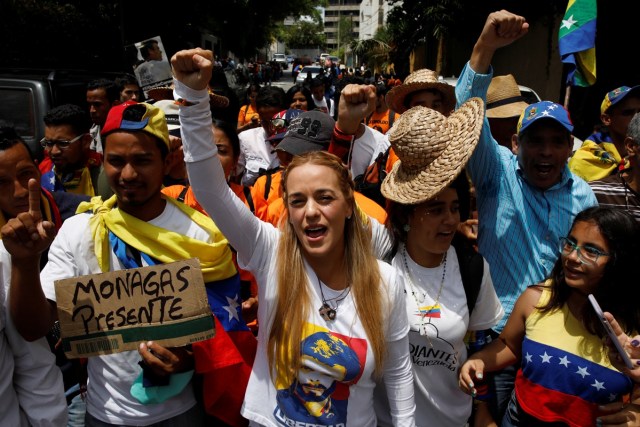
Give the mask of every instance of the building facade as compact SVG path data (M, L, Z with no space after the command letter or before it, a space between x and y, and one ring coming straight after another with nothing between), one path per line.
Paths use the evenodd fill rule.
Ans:
M363 0L329 0L329 4L324 11L324 24L326 39L326 47L328 52L337 50L344 45L346 41L354 39L359 39L360 25L360 7ZM345 25L340 26L340 20L348 19L349 26Z
M387 20L387 16L391 7L387 0L362 0L360 5L359 28L359 40L365 40L373 38L379 28L386 24Z

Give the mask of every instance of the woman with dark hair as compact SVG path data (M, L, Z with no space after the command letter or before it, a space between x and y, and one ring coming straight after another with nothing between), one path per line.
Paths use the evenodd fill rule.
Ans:
M260 85L256 83L251 83L246 91L246 95L244 100L245 104L241 106L238 114L237 125L237 133L260 126L260 118L257 111L256 100L258 93L260 89Z
M289 89L286 93L286 98L285 103L289 106L288 108L301 110L306 111L313 110L315 107L315 103L313 102L312 95L309 89L301 84L296 84Z
M231 182L231 176L237 164L240 153L239 137L233 125L227 122L213 118L213 128L217 151L217 156L221 163L225 178L234 192L244 203L248 205L246 194L250 194L250 191L245 191L245 186ZM172 185L161 189L164 194L179 199L186 204L202 213L206 213L202 207L197 201L190 186L180 185Z
M409 342L413 368L417 426L465 426L472 412L472 398L460 391L457 385L457 370L467 357L465 338L468 331L483 331L497 324L504 313L493 287L487 262L462 238L455 238L458 225L469 216L469 182L463 168L478 142L483 116L483 103L477 99L465 104L448 118L433 109L419 106L409 110L399 118L388 139L400 158L380 188L387 201L387 226L393 238L392 264L404 278L406 316L410 323ZM392 426L384 387L376 387L375 406L379 427Z
M632 391L632 381L613 367L606 347L603 343L606 333L587 298L592 293L603 310L612 313L627 334L634 336L640 329L640 309L637 302L640 291L636 281L640 246L640 227L628 212L614 208L598 206L586 209L577 215L567 236L560 239L559 246L560 257L555 264L550 276L545 282L527 288L518 299L505 327L499 338L469 359L460 369L459 384L462 390L471 394L475 393L474 382L486 372L494 371L521 360L521 365L516 378L515 389L502 423L505 427L538 425L543 421L554 425L589 426L605 424L603 405L614 405L621 419L627 425L627 419L637 419L638 405L625 405L625 396Z

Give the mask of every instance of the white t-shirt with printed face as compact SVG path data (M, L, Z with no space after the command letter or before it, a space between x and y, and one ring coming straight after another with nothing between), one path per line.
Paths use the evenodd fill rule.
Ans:
M159 404L143 405L131 395L130 390L132 384L142 371L138 363L142 359L137 351L129 351L110 355L92 357L88 358L87 410L92 416L106 423L143 426L156 423L180 414L193 407L196 403L192 388L188 386L179 394ZM49 261L41 273L42 288L48 300L56 301L54 280L84 275L101 273L93 248L93 242L89 225L90 214L79 214L68 219L63 225L51 246L49 253ZM148 223L169 230L203 241L210 241L210 236L174 205L167 203L163 213ZM112 252L110 258L110 271L115 271L125 269Z
M277 381L274 389L268 364L266 344L275 309L275 303L277 291L274 255L277 251L278 231L272 228L268 239L264 236L258 243L253 259L245 266L254 272L258 283L265 284L259 287L259 313L260 325L257 352L242 411L243 416L261 425L276 427L294 425L317 425L319 418L325 425L364 426L376 426L376 420L372 402L375 383L372 376L375 363L372 351L362 325L356 314L355 305L351 292L339 304L335 321L326 321L320 315L318 310L323 304L320 287L326 299L341 298L340 293L318 283L318 278L308 265L306 269L311 285L311 309L304 333L305 337L302 345L303 369L298 375L299 384L283 384ZM389 265L379 262L385 290L387 289L391 304L388 313L393 313L404 304L401 284L395 271ZM402 338L407 333L407 320L401 316L381 316L381 322L386 322L386 341L391 342ZM242 267L245 260L239 259Z
M440 311L424 316L434 305L441 283L444 265L434 268L425 268L415 263L407 254L406 259L410 272L411 283L407 278L407 270L404 264L405 247L401 244L391 264L399 270L404 279L406 308L410 326L409 339L414 378L417 426L452 426L460 427L465 425L472 409L472 398L458 388L458 369L468 357L464 341L467 330L485 330L497 324L504 312L493 288L488 265L485 260L481 287L471 319L469 314L455 249L451 246L447 253L446 272L439 301ZM376 408L380 426L392 426L386 405L385 388L379 385L376 389Z

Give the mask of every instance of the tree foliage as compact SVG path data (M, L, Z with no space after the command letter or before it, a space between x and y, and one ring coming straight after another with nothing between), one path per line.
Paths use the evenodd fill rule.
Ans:
M461 0L404 0L389 0L392 7L388 19L388 27L392 40L394 61L400 70L405 71L401 74L408 72L408 59L411 52L419 46L435 40L439 45L438 63L435 68L439 71L446 54L442 50L446 39L456 27L456 22L459 22L461 13L463 9Z
M320 18L318 17L312 21L304 20L298 20L295 24L284 29L281 38L281 40L285 42L288 48L296 48L319 47L322 51L326 43L326 37L324 31L324 27Z
M376 32L373 38L362 40L354 40L351 44L352 52L359 57L359 62L365 62L370 69L377 73L382 72L388 72L392 64L390 53L392 49L390 43L391 41L389 32L386 26L381 26Z
M392 8L388 16L387 24L391 39L391 57L399 74L407 75L410 53L419 46L425 45L434 50L438 50L438 56L428 68L439 70L447 65L446 47L451 39L473 40L480 32L486 17L490 13L505 7L504 1L498 0L475 1L455 0L388 0ZM555 0L539 0L535 2L510 2L507 8L512 12L525 16L530 23L541 21L550 28L549 21L559 9L566 7L566 3Z
M214 49L223 54L230 50L240 57L254 56L256 50L265 46L273 40L279 23L287 17L297 18L303 15L313 15L318 5L326 4L326 0L319 2L312 0L226 0L222 1L192 0L177 7L166 7L146 2L117 0L0 0L0 9L4 23L0 28L0 50L3 54L0 65L9 66L94 68L106 70L127 69L130 65L124 54L124 46L159 35L169 56L181 49L200 46L202 33L212 34L220 40Z

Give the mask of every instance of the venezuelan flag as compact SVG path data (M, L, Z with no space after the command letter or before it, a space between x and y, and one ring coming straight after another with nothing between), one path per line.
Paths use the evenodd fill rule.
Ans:
M567 76L567 84L586 87L594 84L596 80L596 59L595 44L597 13L597 5L596 0L569 0L566 11L559 29L559 50L562 62L569 64L569 72Z
M434 318L440 318L441 316L441 308L439 304L435 304L437 305L418 307L418 311L416 315L421 317L422 318L427 318L425 317Z
M520 405L525 412L545 422L562 422L574 427L593 426L599 413L597 406L615 401L620 401L623 395L631 392L632 384L630 379L611 367L577 355L571 345L564 349L544 344L525 337L523 342L521 367L516 378L516 394ZM594 354L593 348L587 352Z

